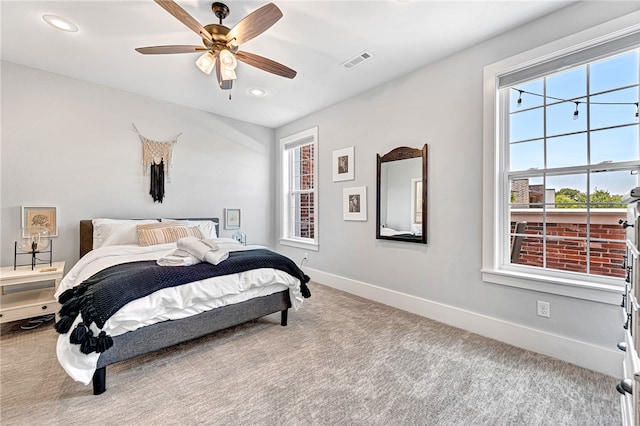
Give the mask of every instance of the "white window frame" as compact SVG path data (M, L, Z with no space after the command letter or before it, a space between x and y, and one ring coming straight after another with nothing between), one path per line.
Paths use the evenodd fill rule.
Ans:
M508 201L504 199L508 193L503 175L506 165L506 150L501 137L506 130L500 119L501 117L498 83L499 77L506 74L528 69L544 68L545 64L563 58L570 58L567 67L575 64L574 58L587 49L626 38L630 35L640 36L640 25L637 20L637 14L630 14L584 31L484 67L483 110L483 242L482 277L485 282L521 288L611 304L620 304L621 300L620 296L624 290L624 280L616 278L579 276L561 271L546 270L524 271L509 264L507 254L508 248L503 245L508 239L504 234L506 227L501 225L509 218L507 209Z
M307 249L317 251L319 248L318 237L319 239L318 184L318 126L309 129L280 139L281 177L282 198L280 228L280 243L284 245ZM313 174L314 186L313 191L306 191L314 194L314 214L313 231L314 238L303 238L292 235L290 215L293 192L291 186L291 174L292 170L291 151L293 149L308 144L314 144L314 170Z

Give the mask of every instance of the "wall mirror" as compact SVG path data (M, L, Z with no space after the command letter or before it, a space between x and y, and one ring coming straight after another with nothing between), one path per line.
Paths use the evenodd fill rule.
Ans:
M426 230L427 208L427 144L420 149L399 147L382 156L377 155L377 200L376 211L377 223L376 238L426 244L427 240Z

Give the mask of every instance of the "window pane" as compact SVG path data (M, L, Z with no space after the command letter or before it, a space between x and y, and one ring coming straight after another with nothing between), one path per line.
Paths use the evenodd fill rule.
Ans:
M621 171L593 172L590 177L591 193L591 202L593 208L626 208L626 205L622 203L622 196L632 188L637 186L637 175L632 175L630 170L625 170Z
M609 92L604 94L591 97L591 114L590 118L591 124L590 128L595 129L617 125L635 123L636 118L635 115L637 108L633 103L638 102L638 88L634 87L626 89ZM630 103L630 105L617 105L614 103ZM598 102L603 103L611 103L609 104L597 104Z
M512 113L510 117L510 141L514 142L524 140L540 138L544 136L543 110L541 107L536 109Z
M580 103L577 108L579 113L577 117L574 114L576 110L576 105L572 102L563 102L552 105L547 108L547 135L551 136L564 134L587 130L587 108L585 103Z
M314 185L313 179L314 177L314 164L315 160L313 156L313 145L306 145L294 149L292 153L293 159L293 166L291 188L295 191L313 189Z
M510 111L514 112L519 109L526 109L543 105L544 97L542 96L536 96L535 94L544 94L544 81L541 79L536 81L526 83L512 88L510 92ZM530 93L523 93L520 95L519 89ZM521 104L517 102L519 97L521 97Z
M583 165L587 165L587 133L582 133L573 135L550 138L547 141L547 168L561 167Z
M595 131L591 134L591 163L596 164L604 162L629 161L637 159L639 154L638 149L639 142L638 137L638 130L637 126L628 126L618 128Z
M548 176L546 186L548 193L553 194L553 201L550 207L561 208L586 208L587 196L587 183L586 174L574 174L570 175ZM551 194L548 198L551 199Z
M635 84L638 84L638 50L591 64L590 69L590 91L594 93Z
M510 182L511 194L510 208L517 209L542 208L543 181L541 177L536 178L525 178L523 179L515 178Z
M543 266L543 242L542 238L528 236L523 239L519 254L516 256L518 261L512 262L522 265L541 267ZM529 229L529 225L527 225L527 230Z
M625 269L623 268L625 251L626 248L624 240L620 242L590 242L590 258L589 265L590 273L606 276L624 278L625 276ZM615 232L622 230L620 225L615 229L609 229ZM624 231L620 231L621 237L624 239ZM593 225L592 228L596 227L598 225ZM613 228L613 224L609 227Z
M558 238L546 238L546 264L547 268L565 271L587 273L587 263L586 256L585 241L581 240ZM548 224L548 228L553 229L552 233L556 234L556 227L559 231L557 233L562 235L562 231L566 226L563 224Z
M566 100L571 100L578 98L585 97L587 89L586 80L586 66L582 66L577 68L561 72L547 77L546 81L547 87L547 104L551 104L557 101L551 98L558 98Z
M510 144L510 151L509 155L510 163L509 169L514 171L521 170L527 170L535 168L542 169L544 166L544 143L542 139L538 140Z
M291 235L300 238L314 238L314 221L315 217L314 206L314 193L308 193L306 194L292 194L292 199L290 215L292 219L292 224Z

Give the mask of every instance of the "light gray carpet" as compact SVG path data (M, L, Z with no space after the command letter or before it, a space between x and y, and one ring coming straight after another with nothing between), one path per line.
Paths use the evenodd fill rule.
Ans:
M90 424L113 425L416 425L613 425L620 424L619 401L613 378L485 338L311 282L312 298L306 300L300 311L290 313L288 327L280 327L278 314L175 347L107 367L107 392L93 397L91 387L70 380L55 360L56 335L51 325L28 331L19 330L20 322L2 325L0 340L0 424L5 425Z

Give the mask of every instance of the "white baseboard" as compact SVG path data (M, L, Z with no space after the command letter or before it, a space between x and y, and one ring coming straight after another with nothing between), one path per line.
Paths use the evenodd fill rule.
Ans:
M609 349L539 330L512 323L448 305L409 295L392 290L305 267L305 272L312 276L315 282L428 318L490 338L518 347L559 359L585 368L618 378L622 376L623 353L613 349Z

